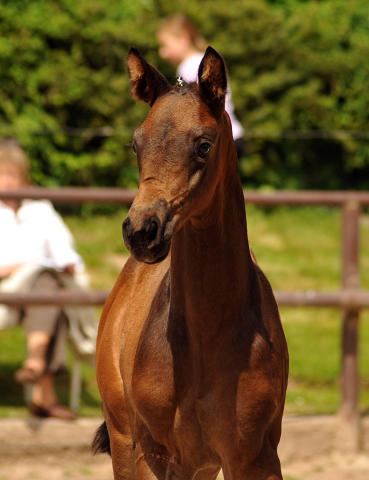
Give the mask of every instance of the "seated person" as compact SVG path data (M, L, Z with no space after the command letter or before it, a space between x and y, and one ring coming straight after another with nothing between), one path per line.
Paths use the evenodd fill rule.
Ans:
M0 291L37 291L42 292L53 291L63 288L81 288L77 282L83 276L84 264L74 247L72 235L49 201L19 200L0 200ZM34 416L70 419L78 418L76 413L59 403L54 386L54 375L66 367L65 345L67 336L73 334L74 346L83 354L92 360L95 352L95 341L97 329L97 321L91 308L83 307L65 308L53 305L41 306L28 306L22 309L11 308L2 305L0 311L0 326L5 327L15 323L20 323L24 326L26 334L27 356L21 369L16 372L15 379L19 384L33 384L32 401L29 406L30 411ZM0 190L16 189L28 185L29 170L28 159L15 140L0 140Z

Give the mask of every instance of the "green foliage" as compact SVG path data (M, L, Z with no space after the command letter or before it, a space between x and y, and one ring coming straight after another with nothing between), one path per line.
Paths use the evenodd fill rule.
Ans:
M369 7L365 0L347 2L343 0L266 2L258 0L236 1L230 3L220 2L212 3L201 3L203 14L203 29L210 41L226 58L229 69L233 96L239 118L246 129L247 153L240 166L245 186L268 185L279 188L368 188L369 160L368 126L369 96L363 87L369 75L369 66L362 60L369 55Z
M369 188L369 136L368 129L369 93L366 87L369 71L369 8L367 0L232 0L177 0L175 11L185 13L195 20L202 34L226 58L236 112L246 130L247 150L239 164L245 187L271 186L277 188ZM134 186L137 180L135 159L126 144L130 142L133 130L141 123L148 111L145 105L135 105L130 98L125 58L130 46L134 45L173 82L175 70L158 57L155 32L159 19L174 12L172 0L80 0L2 0L0 7L0 136L16 135L32 159L34 181L42 184L109 185Z
M0 58L1 71L0 76L0 120L3 135L15 134L28 152L32 160L34 180L42 184L120 184L127 186L134 184L136 172L132 165L132 158L124 145L131 139L131 125L139 123L140 109L132 109L124 61L131 39L134 19L142 13L143 1L131 1L83 0L76 2L69 0L13 0L0 3L0 33L1 37ZM114 136L104 137L106 124L118 133Z

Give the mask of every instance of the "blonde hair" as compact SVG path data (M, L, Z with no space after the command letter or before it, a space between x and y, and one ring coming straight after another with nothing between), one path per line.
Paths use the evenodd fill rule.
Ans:
M175 36L179 36L183 34L187 34L193 46L200 51L205 51L209 43L199 34L196 24L184 15L180 14L176 14L165 18L159 25L158 32L164 32L169 33Z
M16 139L0 139L0 165L13 165L17 167L23 178L25 184L29 183L30 164L27 156Z

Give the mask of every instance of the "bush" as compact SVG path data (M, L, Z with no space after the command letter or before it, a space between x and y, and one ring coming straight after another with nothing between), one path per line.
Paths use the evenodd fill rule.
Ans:
M369 18L366 0L269 0L201 0L177 0L176 8L194 19L202 33L225 58L229 69L232 92L237 114L246 131L247 152L240 162L241 177L246 187L270 186L276 188L352 188L367 189L369 185L369 160L368 129L369 93L365 87L369 73L366 59L369 53ZM126 146L134 131L147 114L147 106L131 101L124 59L130 46L134 45L173 82L175 69L158 58L155 32L158 20L173 11L173 0L79 0L2 0L0 7L0 85L0 136L16 135L32 159L34 181L44 185L115 185L129 187L137 185L137 170L134 157Z
M129 94L128 79L125 70L125 59L135 18L142 13L142 2L96 0L92 2L88 0L73 1L69 0L11 0L3 2L0 7L0 34L2 38L0 50L0 80L1 86L0 119L3 135L16 135L31 157L34 180L42 185L119 185L130 186L135 183L137 174L132 159L124 145L131 140L132 126L138 123L142 109L133 109Z

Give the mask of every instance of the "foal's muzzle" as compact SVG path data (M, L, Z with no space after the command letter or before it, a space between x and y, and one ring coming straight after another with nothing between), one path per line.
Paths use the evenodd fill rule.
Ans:
M154 204L148 207L136 206L132 205L127 217L124 221L122 226L125 245L135 259L140 262L153 263L163 260L168 254L173 231L173 225L169 218L169 204L164 200L158 199Z

